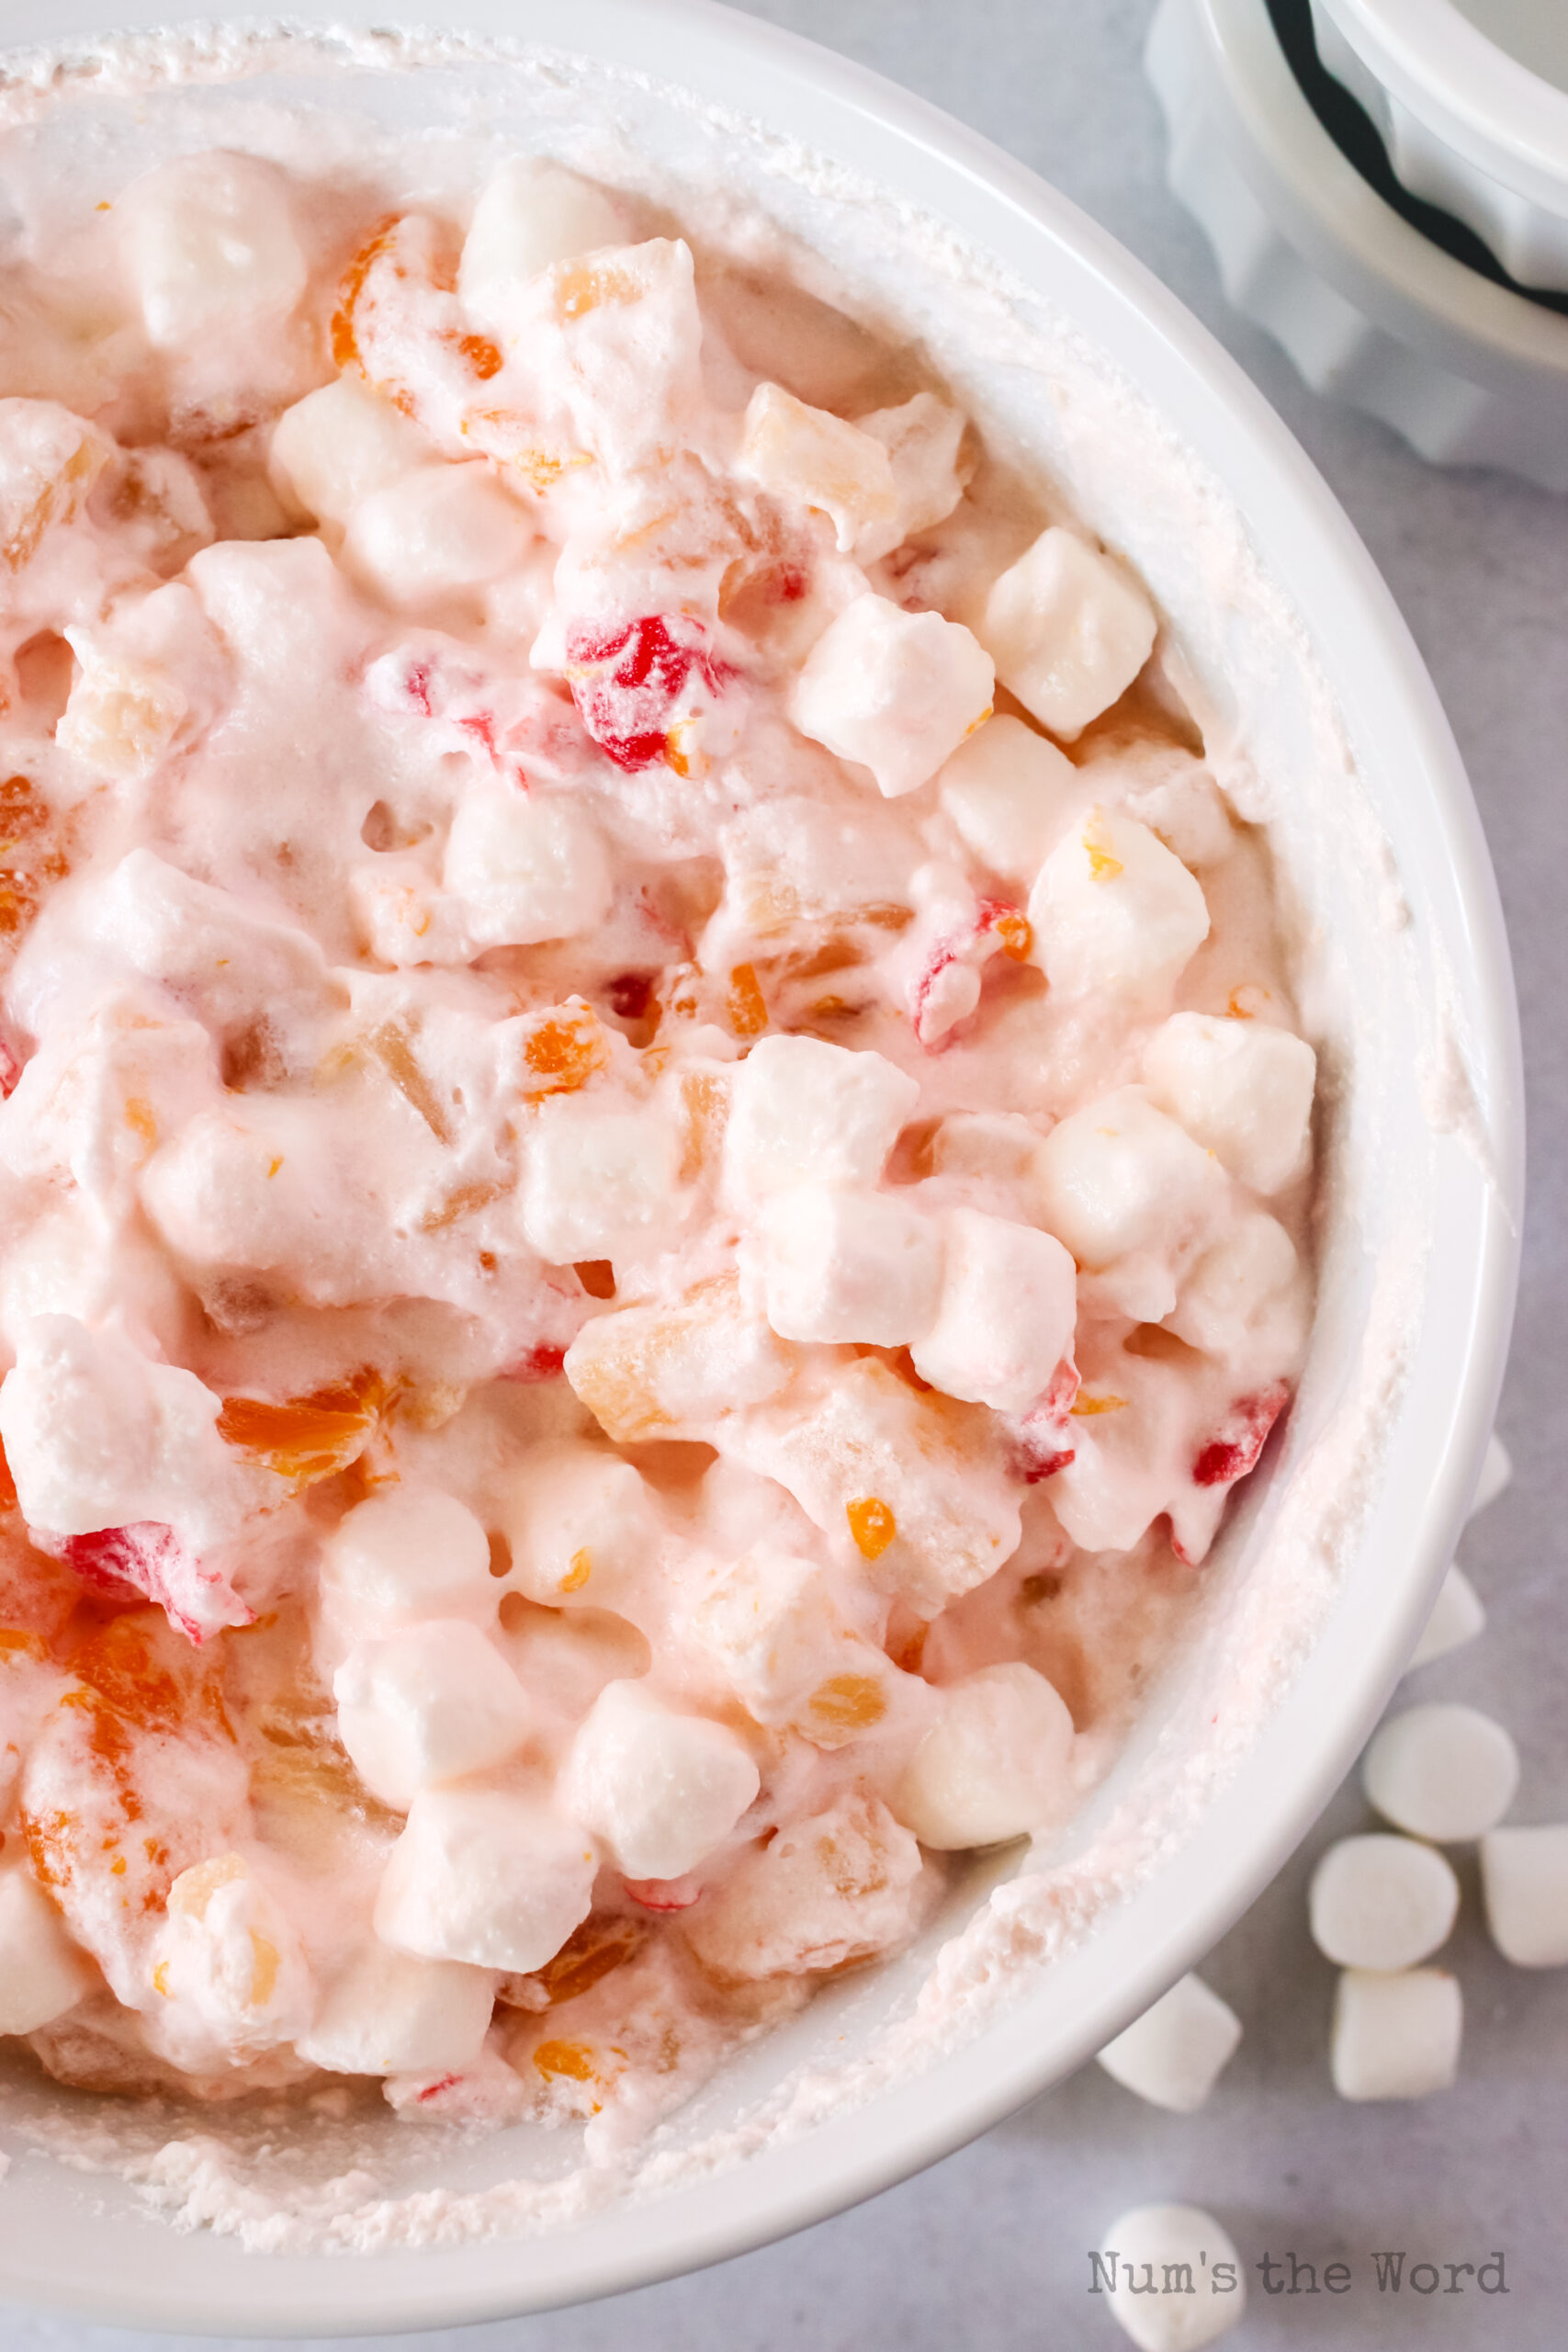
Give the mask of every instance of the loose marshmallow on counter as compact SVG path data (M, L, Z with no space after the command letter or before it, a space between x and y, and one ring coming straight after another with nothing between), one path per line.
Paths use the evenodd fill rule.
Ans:
M0 1868L0 2036L30 2033L73 2008L97 1981L96 1971L67 1932L54 1906L24 1864L9 1861Z
M219 338L233 338L236 349L250 349L259 330L272 329L296 307L305 290L309 269L291 220L290 181L278 168L256 157L218 149L165 164L131 184L118 206L131 280L151 343L159 350L205 356Z
M847 1185L877 1183L898 1131L919 1100L919 1083L874 1051L854 1051L799 1035L761 1037L735 1072L725 1146L727 1186L735 1201L743 1206L787 1185L809 1182Z
M638 1468L602 1444L562 1440L531 1448L521 1456L506 1488L500 1513L512 1555L512 1581L530 1599L544 1606L627 1607L638 1580L653 1565L662 1529L649 1489Z
M635 1880L674 1880L694 1870L723 1842L759 1793L758 1767L736 1734L715 1721L670 1710L634 1680L618 1680L605 1687L577 1734L557 1788L557 1803L602 1841L625 1874Z
M1258 1022L1183 1012L1173 1016L1153 1035L1144 1053L1143 1072L1153 1101L1174 1116L1196 1140L1214 1152L1232 1175L1258 1193L1272 1194L1301 1173L1307 1159L1309 1125L1315 1081L1315 1055L1311 1046L1290 1031Z
M548 1097L535 1107L524 1126L525 1165L520 1198L523 1228L532 1247L551 1264L569 1264L646 1253L671 1240L681 1217L677 1135L660 1107L586 1092Z
M911 1758L891 1801L896 1816L929 1849L956 1850L998 1843L1038 1828L1064 1810L1074 1731L1071 1714L1052 1684L1022 1661L983 1668L941 1690L939 1713Z
M1517 1967L1551 1967L1568 1965L1568 1824L1497 1827L1484 1833L1479 1844L1483 1889L1489 1930L1500 1953Z
M1060 1122L1044 1140L1035 1160L1042 1220L1082 1265L1099 1272L1136 1252L1179 1246L1223 1204L1227 1188L1217 1160L1134 1087L1105 1095Z
M1474 1839L1499 1823L1515 1795L1519 1777L1518 1753L1509 1734L1491 1717L1462 1704L1435 1702L1413 1707L1385 1721L1371 1741L1363 1761L1363 1785L1371 1804L1399 1828L1441 1844Z
M1226 2003L1194 1973L1189 1973L1098 2053L1099 2064L1121 2085L1146 2101L1174 2113L1190 2114L1202 2106L1242 2038L1242 2025Z
M1408 1969L1430 1956L1447 1939L1458 1912L1461 1888L1450 1865L1434 1848L1409 1838L1372 1834L1340 1839L1325 1851L1314 1870L1309 1891L1309 1915L1312 1936L1325 1957L1344 1967L1388 1972Z
M495 1972L454 1962L421 1959L374 1941L363 1947L323 1991L310 2029L294 2045L302 2060L333 2073L376 2075L415 2071L462 2070L478 2057L491 2023L499 1977Z
M873 594L850 604L819 638L795 679L791 694L791 714L799 730L844 760L870 768L879 792L890 799L916 790L931 777L961 743L990 714L994 679L991 660L966 628L933 612L909 613Z
M461 1962L481 1968L530 1973L551 1958L590 1910L599 1859L590 1838L550 1804L498 1791L428 1790L414 1797L402 1835L391 1851L378 1894L373 1920L378 1935L390 1946L426 1958Z
M608 194L542 156L511 156L498 164L481 189L464 243L457 276L457 292L471 319L488 332L508 338L518 330L525 289L545 268L595 250L623 243L626 232L619 211Z
M455 1497L432 1489L400 1486L389 1494L373 1496L347 1511L324 1545L320 1577L321 1632L326 1648L335 1661L356 1642L377 1639L429 1619L462 1618L479 1628L495 1623L500 1589L491 1574L489 1539L478 1518Z
M445 848L442 875L445 889L461 902L465 932L473 950L572 938L599 925L609 910L613 891L609 855L593 820L570 800L497 779L472 781L461 792Z
M1027 902L1033 940L1030 955L1062 997L1072 1001L1104 993L1145 1001L1165 997L1211 929L1206 901L1201 884L1156 835L1123 810L1094 808L1060 840L1039 872Z
M421 466L370 493L355 510L343 540L343 563L361 585L396 611L417 611L465 601L521 562L533 535L526 514L482 460Z
M779 1337L802 1342L854 1343L897 1347L916 1340L930 1328L936 1315L942 1277L942 1229L937 1221L894 1193L825 1185L802 1185L776 1194L765 1204L760 1224L761 1270L768 1321Z
M1455 1564L1450 1567L1410 1659L1410 1670L1432 1661L1475 1638L1483 1629L1485 1622L1483 1607L1464 1572Z
M1142 2207L1122 2214L1106 2233L1099 2261L1102 2270L1113 2273L1109 2289L1111 2314L1140 2352L1196 2352L1239 2323L1246 2309L1245 2268L1234 2242L1213 2215L1191 2206L1165 2204Z
M970 853L993 873L1010 881L1032 884L1047 854L1085 797L1077 771L1058 747L1010 714L998 714L963 742L941 770L937 785L941 805Z
M477 1625L461 1619L434 1619L382 1638L359 1642L333 1677L340 1738L362 1781L384 1804L404 1809L419 1790L489 1769L517 1751L529 1736L530 1710L513 1671Z
M316 389L281 414L274 430L268 458L270 481L286 505L342 533L356 507L367 498L432 459L430 440L410 418L353 377L345 376Z
M1342 2098L1354 2101L1422 2098L1450 2086L1456 2077L1462 2034L1462 1998L1458 1980L1444 1971L1418 1968L1393 1973L1348 1968L1340 1977L1334 2007L1330 2059L1333 2086Z
M913 1362L921 1378L949 1396L1013 1414L1024 1412L1045 1390L1059 1362L1070 1350L1076 1316L1076 1271L1070 1252L1051 1234L966 1207L951 1211L944 1221L943 1272L937 1316L913 1346Z
M1123 693L1148 659L1156 631L1156 615L1141 586L1120 565L1064 527L1051 526L991 585L977 635L994 658L999 681L1053 733L1069 741Z
M888 450L882 441L828 411L811 406L772 381L759 384L746 410L736 468L799 515L815 509L829 515L834 526L838 549L846 553L874 546L879 554L897 541L887 535L897 523L899 504Z

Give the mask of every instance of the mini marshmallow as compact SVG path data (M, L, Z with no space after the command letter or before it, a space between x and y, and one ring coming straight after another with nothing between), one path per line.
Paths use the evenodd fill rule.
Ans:
M1408 1969L1426 1959L1445 1941L1453 1926L1460 1901L1459 1883L1448 1860L1431 1847L1412 1838L1373 1833L1338 1840L1325 1852L1314 1870L1309 1892L1309 1919L1313 1939L1327 1958L1344 1967L1388 1972Z
M1483 1889L1489 1930L1499 1951L1517 1967L1568 1966L1568 1825L1495 1827L1482 1836L1480 1849Z
M942 1282L941 1230L936 1221L893 1193L821 1185L803 1185L775 1195L765 1204L759 1227L767 1320L780 1337L803 1342L855 1343L897 1347L917 1339L934 1320Z
M287 506L342 532L363 500L431 460L431 443L412 420L354 377L346 376L315 390L284 412L274 427L267 464L273 485Z
M1192 2113L1203 2105L1241 2039L1242 2028L1233 2010L1195 1974L1190 1973L1098 2053L1099 2064L1121 2085L1146 2101L1174 2113Z
M1014 1662L980 1668L940 1690L938 1714L912 1757L891 1801L895 1814L923 1845L937 1850L956 1850L998 1843L1035 1829L1062 1812L1074 1734L1071 1714L1053 1686L1027 1664Z
M1498 1498L1511 1481L1514 1473L1511 1459L1497 1432L1494 1430L1489 1437L1474 1495L1467 1516L1472 1519Z
M17 1361L0 1385L0 1434L27 1524L63 1537L142 1522L167 1523L195 1552L231 1535L244 1512L243 1477L216 1427L221 1402L195 1374L180 1367L153 1362L112 1326L91 1331L73 1317L54 1315L33 1317L18 1334Z
M879 1801L857 1791L844 1794L824 1810L784 1826L763 1846L754 1846L683 1921L684 1934L701 1963L724 1977L744 1982L831 1969L888 1949L906 1939L915 1923L923 1863L918 1844Z
M633 1880L670 1880L694 1871L723 1842L759 1794L760 1778L756 1765L735 1733L716 1722L668 1709L636 1681L617 1679L603 1690L576 1736L558 1786L558 1803L603 1841L622 1871Z
M525 790L499 778L477 781L464 788L454 815L444 854L443 880L446 890L462 902L465 930L474 949L570 939L602 923L614 895L610 865L604 841L591 817L568 798Z
M292 224L288 180L276 166L252 156L217 149L164 164L132 184L119 201L130 273L150 341L157 350L204 354L220 336L254 335L262 325L273 326L295 308L306 289L309 268Z
M813 1698L847 1674L875 1683L886 1661L861 1640L838 1606L829 1574L814 1562L758 1544L739 1560L692 1612L687 1627L694 1645L714 1663L728 1688L756 1720L769 1725L794 1723L810 1729Z
M25 1865L9 1862L0 1869L0 2036L30 2033L73 2008L96 1982L96 1971L68 1934L55 1908Z
M620 1103L592 1093L563 1093L540 1102L526 1123L524 1178L519 1195L524 1232L539 1255L555 1265L626 1257L658 1249L670 1238L680 1216L677 1139L673 1126L658 1107Z
M1094 808L1056 843L1038 875L1027 903L1032 935L1031 958L1043 969L1053 989L1070 1001L1107 993L1144 1001L1165 997L1211 929L1206 902L1198 880L1154 833L1122 810Z
M1076 1269L1070 1253L1052 1234L964 1207L951 1212L945 1221L943 1271L938 1313L912 1351L919 1376L949 1396L1012 1414L1025 1412L1046 1388L1058 1363L1070 1349L1076 1317Z
M1330 2065L1334 2086L1341 2098L1355 2101L1420 2098L1450 2086L1456 2077L1462 2033L1462 1998L1458 1980L1445 1972L1422 1968L1392 1973L1348 1968L1339 1978L1331 2032Z
M430 1619L461 1618L480 1628L494 1623L500 1591L491 1574L487 1532L470 1510L454 1497L435 1490L400 1485L390 1493L371 1497L347 1511L323 1546L320 1579L321 1629L328 1650L341 1656L355 1641L374 1640Z
M397 611L412 611L467 600L520 563L533 533L525 513L482 460L421 466L369 494L355 509L344 538L342 562L364 588Z
M1432 1661L1475 1638L1483 1629L1485 1622L1483 1607L1464 1572L1456 1563L1449 1568L1410 1661L1410 1670Z
M470 317L485 331L510 338L521 326L520 303L529 281L554 264L624 242L625 232L618 210L605 192L543 157L511 156L498 164L481 189L464 243L457 276L457 293Z
M1011 714L998 714L963 742L941 770L938 781L939 801L971 854L992 872L1008 881L1030 884L1085 796L1077 769L1057 747Z
M414 1797L402 1835L391 1850L373 1913L376 1932L387 1944L420 1956L518 1973L532 1973L552 1957L590 1910L599 1859L590 1839L549 1804L494 1790L426 1790Z
M746 410L736 470L750 477L782 503L801 512L820 510L833 522L838 549L848 553L867 541L883 552L897 517L898 503L888 450L882 441L826 410L811 407L775 383L760 383Z
M1388 1820L1415 1836L1444 1843L1474 1839L1498 1824L1512 1800L1519 1779L1519 1760L1513 1739L1500 1724L1478 1711L1461 1704L1436 1702L1414 1707L1384 1722L1370 1743L1363 1763L1363 1784L1369 1800Z
M309 2025L315 1994L303 1948L283 1905L241 1854L231 1851L204 1860L178 1873L168 1890L166 1917L154 1945L148 2028L154 2043L184 2067L197 2069L257 2054L293 2041Z
M762 1037L735 1072L725 1146L728 1185L737 1202L749 1204L784 1186L807 1182L872 1185L877 1182L899 1129L919 1101L919 1084L875 1052L855 1051L801 1035Z
M383 1638L358 1643L333 1678L339 1736L363 1782L384 1803L402 1810L419 1790L486 1770L514 1753L529 1736L530 1717L524 1692L510 1667L476 1624L462 1620L434 1619Z
M1280 1191L1302 1172L1307 1159L1309 1125L1315 1081L1315 1055L1310 1045L1289 1031L1260 1023L1182 1012L1168 1020L1145 1046L1142 1069L1152 1100L1179 1121L1196 1140L1215 1152L1229 1172L1255 1192L1267 1195Z
M1245 2269L1235 2244L1213 2216L1195 2207L1166 2204L1142 2207L1123 2214L1108 2231L1099 2260L1101 2273L1110 2272L1110 2306L1113 2317L1140 2352L1196 2352L1239 2323L1246 2309Z
M718 1275L671 1302L633 1306L588 1319L567 1352L563 1366L568 1381L610 1438L622 1444L650 1437L705 1439L707 1430L740 1408L763 1403L787 1385L797 1365L798 1356L741 1297L738 1281Z
M790 712L798 729L844 760L870 768L878 790L888 799L916 790L931 777L960 744L990 714L994 679L991 660L966 628L933 612L910 613L872 594L848 605L818 639L793 684Z
M945 519L956 506L968 473L961 456L966 421L962 413L929 391L919 391L900 405L863 415L855 421L858 430L880 442L888 452L897 502L897 515L886 527L863 527L856 538L856 552L863 564L891 551L907 538Z
M299 2057L331 2073L375 2075L420 2071L462 2071L477 2059L491 2024L498 1977L493 1972L447 1961L425 1961L375 1941L362 1948L325 1989L309 2030L295 2042Z
M1035 1159L1041 1218L1082 1266L1100 1271L1132 1253L1185 1239L1193 1227L1218 1212L1226 1190L1218 1162L1135 1089L1127 1088L1100 1098L1061 1122L1044 1140Z
M602 1445L574 1440L532 1447L523 1455L506 1490L502 1515L512 1555L512 1581L530 1599L551 1609L574 1606L624 1608L640 1575L653 1564L660 1534L660 1521L647 1484L637 1467Z
M1183 1281L1176 1306L1168 1319L1170 1329L1189 1344L1213 1355L1246 1360L1254 1348L1280 1363L1292 1362L1304 1335L1306 1297L1298 1254L1289 1234L1277 1219L1261 1210L1247 1210L1229 1218L1217 1238L1199 1256Z
M1072 741L1129 686L1149 656L1156 631L1156 615L1145 594L1121 566L1066 529L1053 526L992 584L977 633L996 662L997 676L1041 722L1062 740Z

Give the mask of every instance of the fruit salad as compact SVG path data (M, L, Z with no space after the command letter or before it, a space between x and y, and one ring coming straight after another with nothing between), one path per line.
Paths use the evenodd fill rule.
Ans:
M215 2098L338 2075L380 2082L400 2114L582 2121L601 2136L639 2132L822 1982L905 1947L932 1915L957 1855L1066 1830L1198 1604L1215 1533L1290 1401L1308 1329L1314 1048L1300 1035L1269 847L1208 765L1157 609L1130 568L979 435L929 368L795 287L751 275L636 198L518 154L450 210L231 151L186 153L105 197L58 250L35 223L6 249L0 439L0 2023L62 2083Z

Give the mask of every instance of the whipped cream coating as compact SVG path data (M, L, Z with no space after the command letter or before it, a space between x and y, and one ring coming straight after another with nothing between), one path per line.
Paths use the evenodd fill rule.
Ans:
M503 2024L468 2062L385 2067L404 2111L598 2115L600 2144L659 2112L658 2065L626 2018L676 2019L691 2049L675 2097L819 1970L899 1947L936 1894L942 1851L1059 1822L1103 1769L1132 1700L1122 1668L1159 1657L1235 1477L1251 1467L1301 1358L1305 1314L1302 1047L1262 841L1215 786L1162 663L1121 704L1155 637L1147 596L967 435L943 388L875 356L870 401L789 391L789 345L739 358L672 236L631 237L582 276L575 250L480 291L507 180L536 237L539 175L502 166L461 244L418 221L344 220L355 351L265 388L263 419L219 440L255 386L158 336L180 304L146 264L141 327L186 400L185 458L214 538L82 591L117 624L82 636L50 780L83 762L73 813L118 797L118 830L73 843L12 968L17 1046L109 1060L114 1148L18 1134L21 1176L88 1169L98 1248L21 1236L15 1411L0 1411L28 1524L70 1571L138 1585L176 1631L129 1611L152 1679L181 1681L180 1741L205 1710L277 1748L221 1808L223 1884L118 1967L116 2037L188 2074L205 2034L252 2085L394 2052L423 1969L448 1972L436 2039L487 1971ZM1063 684L1015 640L1085 565L1103 582L1109 685L1082 660ZM1030 1677L1004 1756L964 1750L961 1697L1002 1674ZM137 1507L106 1520L105 1462L62 1462L62 1427L123 1425ZM266 252L258 266L329 334L343 277ZM234 1922L277 1955L258 2020L232 2005ZM866 1896L826 1908L798 1831L815 1822ZM501 1930L475 1880L524 1851L528 1903ZM637 200L572 182L549 189L574 236L596 202L638 230ZM633 1821L624 1792L653 1771L681 1783L674 1820ZM114 209L164 258L153 182ZM191 1669L217 1646L246 1659L219 1702ZM994 1815L1021 1759L1036 1816ZM1069 1747L1031 1684L1083 1726ZM1014 698L976 725L993 671ZM69 2078L70 2035L36 2037ZM480 1652L511 1680L476 1690Z

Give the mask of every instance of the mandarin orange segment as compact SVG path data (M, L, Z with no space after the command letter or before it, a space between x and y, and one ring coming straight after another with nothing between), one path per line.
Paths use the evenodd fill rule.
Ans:
M897 1533L894 1512L885 1502L875 1497L854 1498L845 1506L852 1535L859 1551L869 1561L874 1561L888 1548Z
M551 2006L559 2006L584 1994L638 1953L647 1940L649 1931L643 1924L625 1917L592 1915L579 1926L553 1959L534 1973L546 1991Z
M817 1730L851 1735L870 1729L882 1720L886 1711L886 1700L880 1681L873 1675L847 1673L829 1678L814 1690L808 1703L807 1736Z
M736 966L729 976L728 1010L730 1025L737 1037L753 1037L762 1033L769 1024L768 1007L754 967L750 962Z
M586 1005L556 1007L537 1021L525 1036L522 1054L525 1068L525 1092L530 1099L581 1089L608 1060L608 1047L604 1030L591 1008Z
M588 2045L552 2038L539 2044L533 2053L533 2065L545 2078L563 2078L581 2083L595 2080L594 2053Z
M346 1468L360 1454L378 1416L382 1385L378 1375L356 1375L358 1385L321 1390L305 1396L278 1401L235 1396L223 1400L217 1426L225 1442L298 1487L310 1486Z

